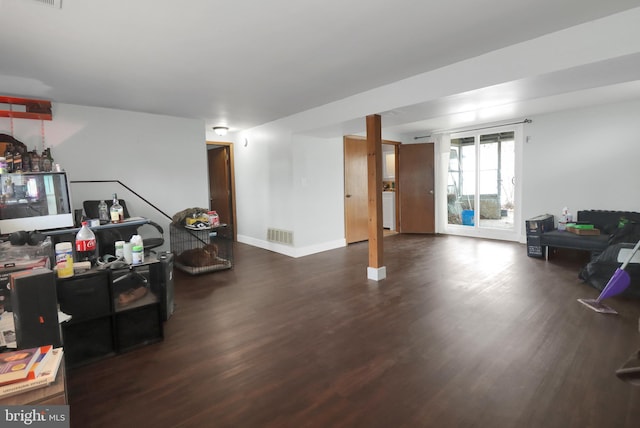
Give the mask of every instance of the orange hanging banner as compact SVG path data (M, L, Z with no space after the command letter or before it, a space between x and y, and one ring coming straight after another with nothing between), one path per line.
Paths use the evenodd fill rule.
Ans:
M4 117L28 119L47 120L52 120L52 110L50 101L6 96L0 96L0 117ZM12 106L24 106L24 111L16 111ZM5 109L1 104L7 104L9 108Z

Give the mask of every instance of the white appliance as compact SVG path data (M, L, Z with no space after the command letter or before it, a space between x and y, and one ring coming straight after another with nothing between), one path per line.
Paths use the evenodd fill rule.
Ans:
M394 232L396 223L395 216L395 192L385 191L383 194L383 228L388 229Z

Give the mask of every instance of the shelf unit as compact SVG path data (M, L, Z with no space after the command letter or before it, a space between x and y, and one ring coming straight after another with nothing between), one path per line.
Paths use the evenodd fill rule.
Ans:
M12 108L7 110L3 107L0 108L0 117L4 117L24 119L47 120L52 120L52 109L50 101L6 96L0 96L0 105L5 104L11 106L24 106L24 111L14 111Z
M233 234L231 226L226 224L204 229L195 230L171 223L170 228L171 251L175 256L174 266L179 269L190 274L199 274L233 268L233 254L232 250Z
M155 342L163 340L162 291L162 264L156 259L129 268L113 270L93 270L57 281L58 302L62 312L72 316L71 320L62 324L62 332L66 363L71 368ZM145 292L140 298L123 303L119 295L143 288Z

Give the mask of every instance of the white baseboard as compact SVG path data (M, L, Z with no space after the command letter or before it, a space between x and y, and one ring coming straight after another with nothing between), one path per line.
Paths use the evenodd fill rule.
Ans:
M295 258L301 257L346 246L346 240L342 239L305 247L293 247L272 242L269 241L256 239L248 236L238 235L237 238L238 242L244 243L250 245L272 251Z

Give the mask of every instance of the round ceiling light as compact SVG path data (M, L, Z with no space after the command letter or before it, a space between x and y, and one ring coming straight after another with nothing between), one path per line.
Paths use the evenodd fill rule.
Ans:
M216 126L212 128L214 129L213 130L217 135L222 136L226 135L229 130L229 128L224 126Z

